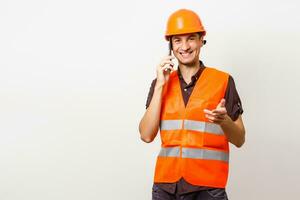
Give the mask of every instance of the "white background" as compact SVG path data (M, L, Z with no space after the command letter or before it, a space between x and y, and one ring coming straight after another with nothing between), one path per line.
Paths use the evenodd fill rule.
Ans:
M151 199L151 190L156 156L159 150L159 136L152 144L145 144L139 139L138 124L145 111L145 104L151 81L155 78L155 67L163 56L167 54L167 44L163 37L167 18L171 13L180 8L192 9L199 14L207 30L207 43L201 51L201 58L205 64L228 72L233 76L243 104L244 110L243 118L247 131L246 143L240 150L231 145L231 161L230 176L227 189L230 199L235 200L297 199L300 195L299 188L300 151L299 144L300 95L299 66L300 25L299 4L296 0L236 1L199 0L189 1L116 1L26 0L0 0L0 7L0 200L58 200L131 199L142 200Z

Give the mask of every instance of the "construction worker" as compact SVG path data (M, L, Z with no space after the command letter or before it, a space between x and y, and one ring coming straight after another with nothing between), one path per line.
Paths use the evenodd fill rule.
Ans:
M157 158L152 195L153 200L181 199L190 200L197 200L228 199L225 189L228 177L229 157L229 142L240 148L245 143L245 131L241 115L243 111L241 102L232 77L227 73L206 66L199 58L201 48L205 43L204 37L206 32L199 17L195 12L185 9L180 9L169 16L165 37L170 44L174 56L169 55L163 58L156 68L157 77L152 82L146 104L147 109L139 125L141 139L147 143L152 142L160 128L161 150ZM177 71L172 61L176 58L179 64Z

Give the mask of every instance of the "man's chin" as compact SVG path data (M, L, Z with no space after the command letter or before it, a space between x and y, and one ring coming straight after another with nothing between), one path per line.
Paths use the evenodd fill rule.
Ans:
M193 66L196 65L197 61L193 60L179 60L179 63L183 65L189 66Z

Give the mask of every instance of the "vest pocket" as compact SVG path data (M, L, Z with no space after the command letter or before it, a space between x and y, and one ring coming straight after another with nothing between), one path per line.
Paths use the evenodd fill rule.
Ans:
M162 144L167 144L169 146L176 146L181 145L182 138L182 134L178 131L162 131L160 135L161 135Z
M205 133L203 137L203 146L205 147L219 149L227 149L227 147L228 143L226 138L225 135L216 135L208 133Z

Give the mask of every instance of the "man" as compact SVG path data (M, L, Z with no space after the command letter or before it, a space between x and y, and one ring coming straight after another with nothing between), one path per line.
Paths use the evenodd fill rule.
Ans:
M175 12L169 17L165 37L170 43L174 56L166 56L156 68L157 77L152 83L146 105L147 109L139 125L140 136L143 141L149 143L153 141L159 129L162 143L160 152L157 159L152 196L153 200L179 199L194 200L228 199L225 189L228 175L229 153L229 142L240 148L245 140L245 131L241 115L243 111L239 97L232 77L228 74L212 68L204 66L203 62L199 60L200 50L205 43L204 38L206 32L197 14L190 10L182 9ZM174 64L171 60L175 58L179 61L178 71L173 68Z

